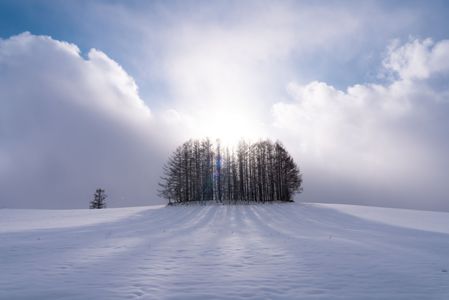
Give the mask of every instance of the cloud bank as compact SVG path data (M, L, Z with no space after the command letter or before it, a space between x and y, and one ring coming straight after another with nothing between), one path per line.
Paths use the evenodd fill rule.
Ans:
M357 198L359 203L379 205L448 209L449 189L445 183L448 175L449 160L446 154L449 150L446 136L449 125L447 117L449 101L449 41L434 42L430 39L422 40L412 40L402 45L397 40L391 44L383 63L384 68L382 75L390 79L384 84L358 84L341 91L326 83L317 81L302 85L292 82L287 87L293 101L276 103L272 108L274 124L304 164L308 178L310 197L317 201L331 201L351 203Z
M152 113L139 96L135 82L120 66L101 51L92 48L84 59L76 45L58 41L46 36L34 36L26 32L0 42L0 207L27 207L50 208L86 207L96 187L104 187L111 195L109 201L111 206L135 205L145 203L155 188L154 180L157 175L153 163L157 153L154 147L158 143L151 141Z
M110 195L109 206L143 205L161 202L156 191L161 168L169 152L183 139L203 134L218 136L223 132L281 139L299 163L305 178L304 193L297 197L299 201L349 203L449 210L449 189L446 183L449 169L447 133L449 126L449 40L435 42L430 39L411 39L407 42L393 41L386 49L378 82L354 84L343 90L323 81L304 83L295 80L283 83L287 93L278 93L269 79L283 73L275 67L273 74L264 73L253 80L255 73L272 69L271 60L290 60L285 52L279 53L271 46L241 42L241 48L232 53L233 46L216 50L218 37L228 36L229 44L234 41L234 33L240 32L237 40L246 41L245 32L249 34L251 30L223 32L218 28L208 28L209 35L201 35L197 28L187 28L183 39L168 43L168 48L181 49L168 54L163 63L164 77L172 95L160 110L150 110L141 98L135 81L119 64L100 51L92 49L84 57L76 45L41 36L25 33L0 41L0 207L76 208L86 207L96 187L104 187ZM281 36L279 42L292 52L296 47L288 43L289 37ZM231 121L231 129L216 126ZM256 50L259 55L253 60L250 54ZM190 37L199 42L189 45ZM201 43L203 38L211 43Z

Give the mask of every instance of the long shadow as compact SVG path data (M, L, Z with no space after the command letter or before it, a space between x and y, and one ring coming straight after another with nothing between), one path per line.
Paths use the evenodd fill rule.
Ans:
M22 239L40 234L44 241L27 241L25 245L42 245L41 250L52 250L51 246L45 247L44 240L53 240L59 253L42 255L54 255L58 261L70 261L82 249L101 250L117 240L129 238L136 239L135 243L116 252L112 252L91 261L87 264L73 262L74 271L67 269L63 279L67 281L78 278L81 271L87 274L80 284L88 283L93 277L118 270L123 274L142 278L142 273L146 274L147 282L137 282L135 286L130 286L133 281L140 280L130 278L123 282L120 276L108 278L106 283L138 290L154 288L157 295L158 288L170 286L170 281L182 281L191 266L202 260L198 251L203 243L208 247L217 247L230 246L225 239L229 238L241 244L242 248L261 247L266 243L274 243L282 250L289 251L291 255L305 255L309 257L314 253L306 252L294 252L308 239L308 244L316 242L310 238L317 239L319 247L325 247L327 240L335 240L339 243L352 243L356 245L353 252L369 250L365 253L373 254L377 248L381 249L379 254L393 252L396 258L402 254L406 255L409 247L410 254L428 263L434 262L425 260L429 254L444 258L449 249L449 235L393 226L363 219L328 208L294 204L271 205L201 206L173 207L144 211L118 221L65 229L45 229L30 233L10 233L9 238ZM295 239L294 247L277 243L282 239ZM177 266L178 257L189 266ZM186 249L174 249L174 247L181 248L180 242L186 242ZM403 275L412 283L414 274ZM22 255L33 255L31 249L25 250ZM61 283L54 272L55 284ZM342 253L346 248L335 248ZM0 239L8 236L0 235ZM196 252L188 254L188 250ZM83 270L75 268L83 266ZM81 299L84 292L80 291Z

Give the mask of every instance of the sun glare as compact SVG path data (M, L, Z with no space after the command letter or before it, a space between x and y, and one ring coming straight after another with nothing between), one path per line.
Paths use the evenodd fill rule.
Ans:
M262 137L256 121L250 119L242 114L220 112L220 114L209 114L203 118L198 127L198 136L203 137L215 138L220 139L221 144L232 148L236 146L241 139L250 140L256 140Z

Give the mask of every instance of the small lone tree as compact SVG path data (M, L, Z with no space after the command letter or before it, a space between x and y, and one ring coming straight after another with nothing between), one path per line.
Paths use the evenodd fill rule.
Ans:
M94 199L90 202L90 209L101 209L106 208L106 204L105 200L107 196L104 189L98 188L100 189L97 189L94 195Z

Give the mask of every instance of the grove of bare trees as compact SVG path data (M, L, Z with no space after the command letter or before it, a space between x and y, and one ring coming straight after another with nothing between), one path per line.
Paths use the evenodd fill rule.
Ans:
M255 143L249 143L242 140L234 150L221 146L219 140L214 144L208 139L201 140L189 140L180 146L172 153L164 167L164 174L161 178L160 187L160 195L168 200L169 204L180 203L211 201L231 203L248 202L293 201L293 195L302 190L302 176L297 165L280 142L273 143L269 140L260 141Z

